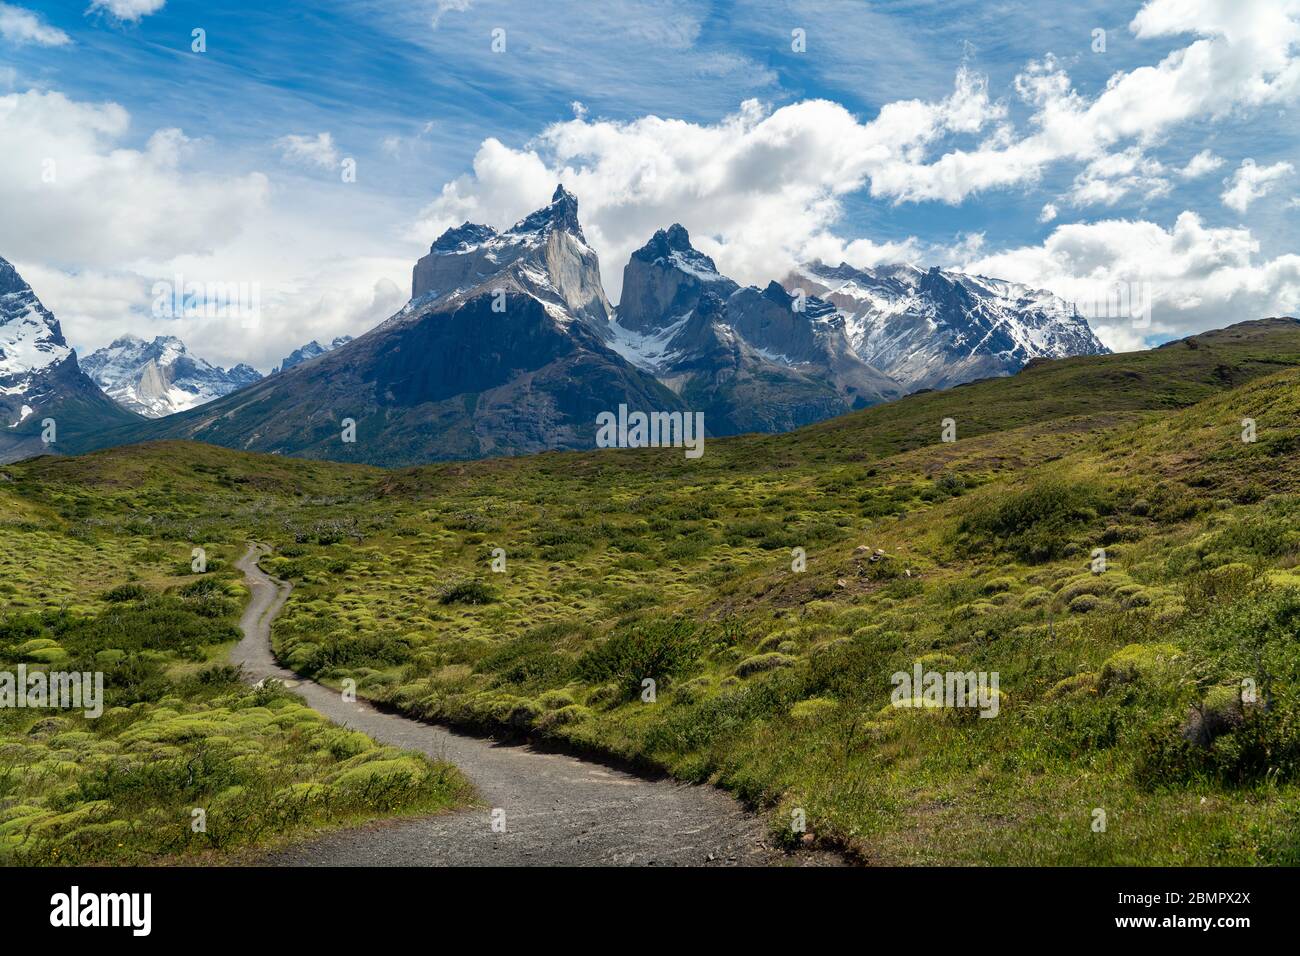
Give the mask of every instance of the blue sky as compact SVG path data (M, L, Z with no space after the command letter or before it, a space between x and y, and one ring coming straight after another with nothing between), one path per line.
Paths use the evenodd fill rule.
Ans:
M500 225L524 214L569 170L610 286L650 228L680 218L725 270L753 282L807 250L1000 268L1012 278L1064 286L1139 269L1132 246L1142 224L1151 248L1188 249L1187 272L1160 275L1169 307L1151 332L1114 331L1112 345L1129 347L1201 327L1236 309L1285 307L1294 295L1300 126L1296 121L1295 49L1260 5L1206 0L1134 2L691 2L684 0L530 3L481 0L247 3L176 0L6 0L0 7L0 94L46 96L23 121L47 125L54 153L130 151L143 167L130 180L172 197L172 215L197 224L168 247L166 227L128 237L137 217L118 214L85 223L78 236L102 235L93 249L7 216L0 228L0 252L49 283L41 293L82 348L105 344L117 326L146 334L157 327L130 291L179 268L261 281L275 322L237 345L218 328L185 329L215 359L251 358L264 367L305 338L359 331L402 296L413 260L441 228L473 213ZM1111 78L1157 68L1172 52L1218 43L1219 91L1151 85L1153 104L1134 99L1125 111L1153 110L1134 130L1112 136L1109 118L1079 122L1078 136L1105 139L1093 153L1030 141L1048 114L1019 88L1029 64L1054 57L1043 73L1068 77L1069 94L1085 105L1102 97ZM950 121L965 108L954 102L914 148L869 164L838 157L841 184L820 182L813 167L840 141L870 143L895 128L882 120L891 103L941 104L954 95L959 70L975 84L973 124ZM757 144L725 171L726 187L684 168L751 99L757 111L742 134ZM72 105L98 111L117 103L130 119L75 145L55 137ZM1024 174L999 182L999 137L1034 156ZM653 189L618 168L629 153L655 153ZM1236 63L1271 44L1277 67L1255 78ZM1091 193L1080 180L1098 159L1145 171L1110 168ZM977 154L950 180L935 164L952 151ZM156 133L181 129L184 147L161 159ZM1231 180L1246 160L1252 185L1225 202ZM1288 26L1300 17L1293 0L1267 0ZM819 145L804 154L772 147L781 136ZM1208 173L1182 175L1193 155L1207 150ZM355 159L356 183L342 183L334 166ZM843 108L830 117L806 106L822 99ZM191 52L193 29L206 30L206 53ZM41 226L42 204L14 205ZM687 124L669 129L645 126L651 116ZM806 51L791 50L794 29L806 31ZM505 30L505 51L492 51L493 29ZM754 237L787 225L794 238ZM1105 52L1093 50L1097 29L1105 30ZM1066 110L1070 101L1058 94L1047 109ZM1079 259L1100 256L1080 276Z

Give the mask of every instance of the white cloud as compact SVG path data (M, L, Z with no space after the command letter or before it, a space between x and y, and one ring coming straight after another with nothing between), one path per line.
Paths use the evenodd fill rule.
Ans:
M1197 154L1178 172L1179 176L1185 179L1195 179L1215 171L1223 166L1225 162L1223 158L1215 155L1208 147Z
M1172 186L1164 177L1165 169L1161 163L1144 155L1137 146L1125 150L1106 154L1090 162L1075 179L1070 194L1073 205L1080 206L1096 204L1113 205L1132 193L1147 198L1155 198L1167 194Z
M431 26L435 28L439 25L441 19L447 12L466 12L470 7L473 0L436 0L436 8L431 18Z
M1244 214L1253 201L1266 195L1272 188L1275 182L1292 173L1295 169L1291 163L1283 161L1264 167L1258 166L1253 159L1246 158L1241 164L1230 179L1225 179L1223 184L1227 187L1221 195L1222 203L1237 212Z
M62 324L67 338L85 354L128 332L142 336L177 334L199 355L228 367L243 360L266 370L308 339L361 333L397 310L408 298L410 268L420 248L396 235L392 224L403 220L400 211L356 184L290 179L272 188L262 172L214 173L195 168L196 161L213 152L208 142L200 149L175 128L154 131L140 150L124 146L131 116L120 105L78 102L54 91L0 96L0 255L13 262ZM171 319L150 315L152 284L179 274L188 281L259 284L262 320L256 329L243 329L238 319ZM46 160L53 160L53 182L42 181ZM332 215L319 215L324 204Z
M849 258L849 246L828 232L841 213L840 197L862 188L869 163L900 154L946 129L972 130L1003 114L976 77L962 69L951 96L933 105L915 101L888 105L873 124L861 125L843 106L824 100L804 101L769 113L758 101L746 101L737 113L711 125L649 116L628 122L588 119L584 114L546 128L528 148L512 149L492 138L484 142L473 160L473 172L445 185L441 195L422 211L416 230L423 243L467 219L503 227L547 202L556 183L562 181L578 198L585 232L601 256L607 291L616 299L621 288L621 270L629 255L658 229L679 221L690 231L698 247L719 259L729 274L744 282L764 282L784 274L794 263L815 256ZM884 249L895 255L915 251L910 243L879 247L855 244L858 259Z
M285 160L299 164L327 169L334 169L339 165L340 157L330 132L321 132L314 137L294 134L287 135L276 141L275 145Z
M1038 223L1047 223L1056 219L1058 215L1058 209L1056 205L1052 203L1046 203L1042 208L1038 217Z
M6 3L0 2L0 37L18 44L28 43L48 47L64 46L71 43L70 37L63 31L46 23L39 15L23 8Z
M1041 245L1019 247L964 263L964 269L1048 289L1069 300L1084 302L1104 301L1110 289L1139 282L1153 301L1149 329L1119 318L1090 320L1102 341L1117 351L1139 348L1150 340L1181 336L1242 321L1280 314L1295 315L1300 307L1300 255L1289 254L1258 261L1259 243L1247 228L1208 228L1194 212L1183 212L1168 230L1153 222L1116 219L1058 226Z
M1030 123L1035 131L1022 137L1004 123L974 149L950 149L933 162L925 156L929 138L919 137L898 154L884 156L881 163L867 162L872 195L903 201L936 200L955 203L978 191L1035 182L1049 165L1062 161L1096 162L1127 142L1138 149L1154 143L1181 123L1297 100L1300 91L1300 0L1149 0L1130 23L1130 30L1141 39L1191 34L1197 38L1188 45L1175 50L1157 64L1114 74L1104 91L1091 100L1075 90L1059 61L1050 56L1029 64L1014 82L1018 95L1033 111ZM1079 199L1107 202L1117 186L1100 177L1084 184ZM871 126L880 125L888 106Z
M1181 123L1294 101L1300 89L1300 0L1152 0L1141 8L1129 27L1141 39L1188 34L1195 38L1156 64L1116 74L1093 99L1076 91L1060 63L1050 56L1026 66L1013 85L1032 113L1028 135L1012 127L1006 104L991 97L985 80L962 65L949 96L935 101L903 100L887 103L872 120L860 121L837 103L820 100L798 102L770 111L753 99L716 124L704 124L647 116L626 123L595 119L581 113L545 128L533 142L515 150L492 138L481 143L470 173L444 185L441 195L423 210L417 232L423 242L466 219L504 226L544 203L559 180L578 195L589 237L603 258L607 289L617 299L622 263L656 229L678 220L690 230L698 245L741 281L765 281L816 248L837 244L829 229L840 219L842 197L867 189L872 197L900 202L939 201L957 204L979 191L1034 183L1051 164L1068 161L1084 164L1068 195L1074 205L1111 204L1134 195L1150 198L1170 192L1169 170L1145 152ZM1207 172L1216 158L1207 153L1194 158L1183 172ZM956 148L952 141L977 137L974 148Z
M105 11L120 20L130 22L137 22L145 16L155 13L164 7L166 0L92 0L88 12L98 10Z
M186 172L192 142L178 129L159 129L149 137L143 149L128 149L122 143L130 126L129 114L118 104L76 102L57 92L28 91L0 97L0 202L0 255L97 268L149 257L170 258L181 252L208 250L239 233L244 219L263 202L269 185L262 175L232 176Z

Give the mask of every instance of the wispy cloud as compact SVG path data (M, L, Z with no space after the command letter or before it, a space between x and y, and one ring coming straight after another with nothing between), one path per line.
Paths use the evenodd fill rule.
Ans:
M431 25L435 28L438 26L441 19L446 13L453 12L466 12L470 7L473 0L437 0L436 7L431 19Z
M1244 214L1253 201L1266 195L1276 182L1294 172L1294 168L1291 163L1283 161L1264 167L1258 166L1253 159L1246 158L1241 164L1230 179L1224 181L1226 188L1221 196L1224 205L1238 212Z
M0 2L0 37L17 44L30 44L46 47L56 47L71 44L71 39L67 33L46 23L39 15L24 8Z
M165 6L166 0L92 0L88 12L102 11L122 21L129 22L139 22L143 17L157 12Z
M314 136L293 134L282 137L275 144L284 159L288 161L324 169L334 169L339 165L340 157L331 133L327 131Z

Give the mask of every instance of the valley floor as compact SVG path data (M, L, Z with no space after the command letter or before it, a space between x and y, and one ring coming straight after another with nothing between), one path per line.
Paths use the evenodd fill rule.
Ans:
M157 819L159 808L115 768L149 752L200 792L284 807L287 796L318 785L334 796L311 811L385 817L384 795L403 813L467 800L468 786L443 763L389 750L272 700L204 674L229 646L237 563L250 537L273 548L260 566L294 585L270 635L280 664L335 691L353 681L362 697L422 720L584 752L728 789L761 813L772 844L841 846L871 864L1297 864L1300 855L1300 325L1280 320L1247 324L1151 352L1047 362L1012 377L909 398L787 434L713 441L698 462L652 450L553 454L393 471L255 455L181 442L134 446L68 459L43 458L0 469L0 594L11 603L0 634L3 662L107 661L126 700L109 723L38 728L7 713L0 734L12 770L0 772L0 839L30 841L52 817L46 849L85 826ZM996 718L955 707L894 707L895 674L921 671L998 677ZM130 643L128 622L171 619L167 641ZM85 858L119 859L106 832L93 831L76 844ZM248 735L269 722L285 731L256 745L281 748L259 758ZM317 846L347 856L365 840L338 835ZM210 572L194 579L192 548L205 548ZM210 706L239 713L232 719L194 716ZM957 441L941 441L943 419L956 419Z
M264 549L254 548L238 564L254 594L242 624L245 636L231 656L250 680L277 679L334 723L367 734L372 740L454 765L474 783L478 796L474 809L358 830L343 830L256 858L255 864L351 866L678 865L735 865L832 864L839 861L833 854L789 855L773 847L762 820L744 812L731 797L712 787L685 786L667 779L651 780L568 755L542 752L520 743L503 743L463 734L380 710L364 700L349 702L338 692L304 680L278 666L270 655L269 623L289 593L288 585L271 580L256 565Z

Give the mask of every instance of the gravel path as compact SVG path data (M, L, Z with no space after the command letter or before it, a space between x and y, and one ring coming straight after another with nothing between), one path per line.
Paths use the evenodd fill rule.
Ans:
M364 732L384 743L421 752L456 765L476 786L484 806L435 817L384 823L330 834L258 858L260 865L361 865L423 866L466 865L831 865L841 862L835 855L820 853L785 854L768 846L765 824L718 789L644 778L570 756L540 752L525 745L504 745L378 710L363 702L346 703L338 692L300 678L275 663L270 650L270 624L287 599L291 586L267 576L256 563L268 549L255 543L238 563L253 596L240 622L244 637L231 656L254 682L276 676L332 721ZM504 832L493 832L493 811L504 818Z

